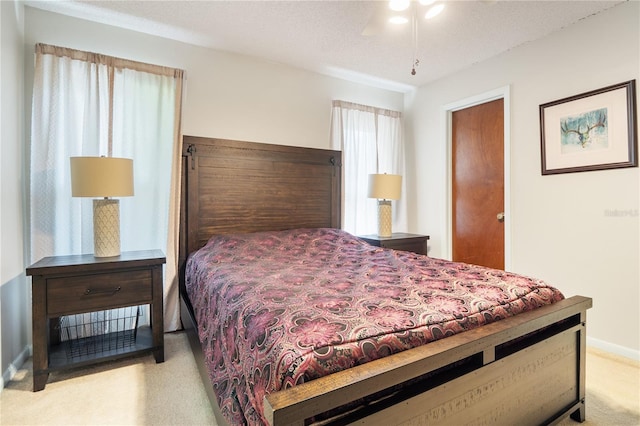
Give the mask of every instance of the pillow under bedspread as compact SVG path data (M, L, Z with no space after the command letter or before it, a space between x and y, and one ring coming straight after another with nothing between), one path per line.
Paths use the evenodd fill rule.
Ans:
M559 291L539 280L488 268L436 259L417 254L375 247L341 230L325 228L217 236L189 258L186 274L186 288L195 313L210 378L222 412L231 424L266 424L263 414L263 395L382 357L563 299Z

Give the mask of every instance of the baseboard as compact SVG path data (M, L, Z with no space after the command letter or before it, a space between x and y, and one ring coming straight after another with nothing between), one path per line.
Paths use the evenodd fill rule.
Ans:
M8 367L7 370L3 372L2 377L0 381L0 393L4 388L6 383L8 383L14 377L17 372L31 355L31 345L28 345L16 358Z
M631 349L623 346L611 343L598 339L590 337L587 337L587 345L607 352L628 358L638 361L640 361L640 351Z

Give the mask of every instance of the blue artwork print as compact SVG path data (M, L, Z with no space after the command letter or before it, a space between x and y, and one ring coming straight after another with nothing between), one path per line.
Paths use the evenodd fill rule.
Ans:
M568 153L605 149L609 147L608 132L608 114L607 107L572 116L565 117L560 119L561 131L561 151L563 154Z

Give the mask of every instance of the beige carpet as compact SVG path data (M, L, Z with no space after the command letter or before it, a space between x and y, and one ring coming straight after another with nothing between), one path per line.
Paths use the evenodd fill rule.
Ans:
M0 394L0 424L5 425L215 425L215 421L193 359L186 335L182 333L165 334L165 363L156 364L152 355L103 364L93 367L52 374L44 391L33 393L30 361L26 364ZM587 359L587 420L585 426L600 425L607 426L640 425L640 363L589 348ZM579 425L568 418L561 425Z
M185 333L167 333L165 337L165 363L156 364L153 355L100 364L93 367L51 373L44 391L32 392L31 362L26 363L24 367L0 394L0 424L5 425L215 425L215 421Z

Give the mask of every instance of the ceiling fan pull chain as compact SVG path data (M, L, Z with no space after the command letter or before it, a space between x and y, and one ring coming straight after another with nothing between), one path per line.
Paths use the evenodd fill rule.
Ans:
M414 5L412 17L412 28L413 54L413 61L412 66L411 75L416 75L416 69L419 65L419 59L417 58L418 44L418 28L417 13Z

